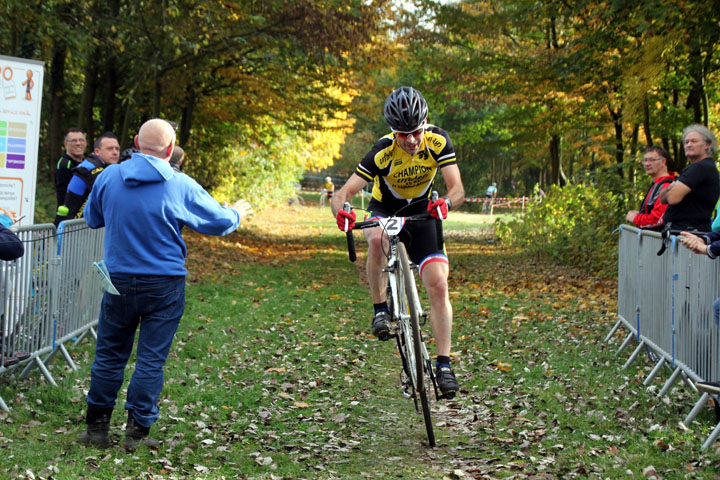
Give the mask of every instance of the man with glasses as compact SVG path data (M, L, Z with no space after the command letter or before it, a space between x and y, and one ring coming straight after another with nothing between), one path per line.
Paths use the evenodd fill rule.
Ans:
M689 125L683 132L682 140L686 157L691 163L682 173L677 180L661 191L659 198L661 202L669 205L663 217L666 224L671 223L672 230L684 230L706 232L711 231L711 221L712 213L720 196L720 177L714 158L717 148L717 142L714 134L705 126L698 124Z
M84 158L84 152L87 145L87 141L85 135L81 129L73 127L67 130L64 140L65 151L58 161L54 175L58 208L64 204L65 197L69 183L73 175L72 170L80 164Z
M72 176L68 184L64 202L58 208L54 222L57 227L61 221L82 217L83 209L94 183L99 174L109 165L118 163L120 154L119 142L113 132L106 132L96 139L92 153L73 169Z
M351 230L357 217L354 212L344 212L343 205L372 181L374 185L368 210L370 219L396 215L409 216L427 212L439 220L444 220L452 207L457 208L464 200L464 189L453 146L447 133L439 127L427 124L428 106L420 92L411 87L399 87L387 97L384 108L384 116L392 132L379 139L357 167L354 173L332 198L331 207L340 229L344 231L346 220ZM448 287L449 262L444 248L438 248L435 225L431 222L414 222L406 225L403 231L410 259L417 264L430 301L430 321L437 351L437 378L440 389L446 398L452 398L458 390L458 384L450 365L452 322L452 308L449 300ZM390 317L386 295L386 278L383 274L386 260L387 240L380 228L363 229L368 245L367 274L374 309L371 332L381 340L388 340L390 331ZM447 194L433 203L430 198L434 180L439 170L447 188Z
M652 179L652 183L641 205L640 210L632 210L627 213L626 217L626 221L633 224L639 228L659 230L663 224L663 218L667 205L662 203L658 200L661 190L669 186L671 182L675 179L675 175L668 172L667 163L669 156L666 150L661 147L655 146L651 146L645 149L643 157L643 164L645 171Z

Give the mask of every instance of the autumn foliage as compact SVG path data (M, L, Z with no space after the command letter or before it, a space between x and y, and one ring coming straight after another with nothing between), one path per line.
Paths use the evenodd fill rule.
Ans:
M628 208L627 199L609 190L592 185L579 184L562 187L551 187L545 198L530 204L525 214L516 219L504 223L499 221L496 225L496 233L504 244L521 248L529 254L553 259L559 262L584 268L590 273L610 277L617 275L617 227L624 221L624 213Z

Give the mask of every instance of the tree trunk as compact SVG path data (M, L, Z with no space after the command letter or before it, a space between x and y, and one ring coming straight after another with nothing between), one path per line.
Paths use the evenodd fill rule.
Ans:
M645 134L646 142L646 146L650 146L653 145L652 135L651 133L650 114L649 107L647 99L647 94L644 99L644 103L643 107L644 113L643 126Z
M103 127L104 131L115 131L115 114L117 86L117 80L116 57L110 52L106 52L107 57L106 60L104 76L104 99L102 111L103 113Z
M639 135L639 131L640 125L636 123L633 128L631 136L630 143L629 152L631 156L631 159L635 159L638 152ZM635 185L636 177L636 168L629 168L630 181Z
M639 135L639 129L640 125L635 123L632 133L630 141L630 155L634 158L638 151Z
M181 121L178 136L178 143L180 146L184 146L188 143L192 126L195 105L196 103L196 94L192 85L188 85L187 92L186 102L182 110Z
M551 168L551 184L556 185L560 185L560 145L561 137L556 134L551 136L549 144L549 148Z
M89 142L94 141L93 103L94 104L98 81L98 62L87 62L85 70L85 79L79 112L78 125L86 134ZM92 58L99 58L100 54L100 50L96 47Z
M116 121L116 114L118 83L117 57L114 48L111 46L105 48L105 58L104 79L105 93L103 106L102 110L103 114L103 127L104 131L110 131L116 133L117 122ZM110 18L116 18L120 13L120 4L119 0L109 0L106 6L109 10ZM111 40L115 40L117 36L113 31L105 32Z
M613 120L613 124L615 132L615 153L616 163L618 166L618 173L622 179L624 177L624 173L622 167L624 160L624 150L622 124L622 111L620 107L616 112L608 105L608 110Z
M63 42L57 42L53 48L49 90L51 100L50 105L49 133L50 137L50 156L48 160L50 164L50 172L52 177L56 169L58 159L62 153L63 136L62 127L62 121L64 110L64 94L65 72L65 65L67 54L67 49Z
M496 170L496 160L494 156L493 156L490 161L490 169L488 182L490 183L494 181L496 182L495 172Z
M668 171L673 172L681 172L684 167L684 154L682 155L678 152L677 143L672 141L667 137L662 137L661 142L663 147L669 153L671 157L667 163Z
M702 81L702 95L701 100L703 113L704 125L709 125L709 103L705 79L705 75L716 70L714 63L717 63L714 59L714 49L720 39L720 30L714 20L713 22L714 28L710 28L710 34L705 39L705 44L709 46L705 52L702 65L703 65L702 70L703 74Z
M560 179L562 180L563 184L564 185L568 185L571 183L570 182L564 171L562 164L562 160L559 163L559 171Z
M703 116L702 99L704 95L704 87L703 83L704 75L703 69L702 54L699 47L691 48L689 62L690 90L686 101L685 108L693 111L693 119L694 123L703 123Z
M153 118L160 118L161 108L161 97L162 93L161 76L158 66L155 71L155 75L153 87Z
M677 137L668 140L668 146L666 146L666 150L672 153L675 159L674 165L676 172L681 172L685 165L687 160L684 153L684 147L682 149ZM677 107L680 101L679 93L677 89L673 89L672 94L672 106ZM668 148L669 145L672 148Z
M129 147L134 141L134 134L129 135L130 121L132 117L132 113L134 104L133 100L134 88L125 99L125 110L119 136L118 137L121 149L122 150Z

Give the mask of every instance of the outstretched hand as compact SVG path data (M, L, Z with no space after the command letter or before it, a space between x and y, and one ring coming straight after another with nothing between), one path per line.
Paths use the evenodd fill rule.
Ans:
M228 207L236 210L240 214L243 219L247 216L252 215L254 212L253 208L251 204L245 200L242 199L235 202ZM227 204L226 202L222 202L224 206L228 206Z

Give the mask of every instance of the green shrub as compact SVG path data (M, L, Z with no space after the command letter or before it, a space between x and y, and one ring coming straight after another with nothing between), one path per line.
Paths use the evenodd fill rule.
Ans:
M591 185L578 184L561 187L551 187L542 202L531 204L524 215L510 222L496 221L496 233L501 242L519 248L531 254L550 257L567 264L584 266L595 274L612 277L617 271L617 237L614 233L623 220L627 209L627 199L607 189Z

